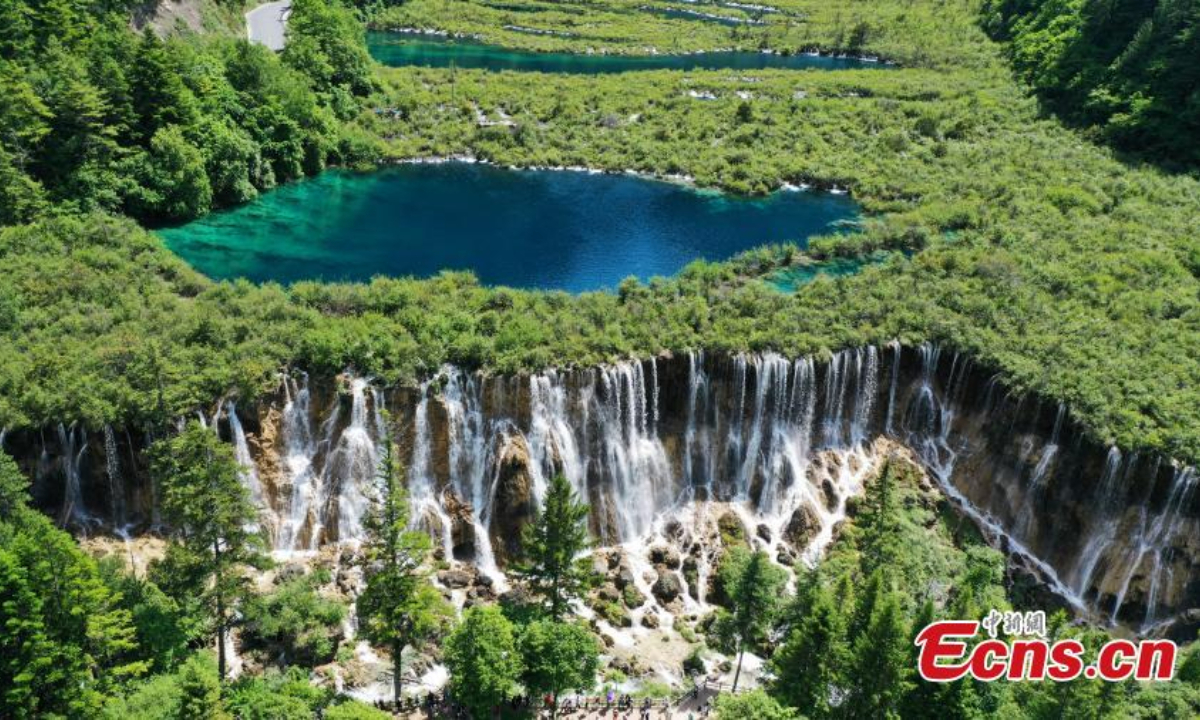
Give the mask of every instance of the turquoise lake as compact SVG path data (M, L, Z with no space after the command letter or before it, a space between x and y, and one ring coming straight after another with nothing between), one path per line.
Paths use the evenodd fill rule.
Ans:
M614 288L626 276L672 275L694 259L720 260L761 244L791 241L803 246L811 235L837 231L841 221L857 218L857 205L845 195L784 191L757 198L736 197L633 176L562 171L512 170L483 165L453 162L396 166L365 174L336 170L268 192L254 202L212 214L191 223L159 231L170 248L209 277L290 283L301 280L367 280L376 275L428 277L444 269L473 271L484 284L577 291Z
M855 58L800 54L786 55L744 51L711 52L679 55L647 55L641 56L522 51L470 41L375 31L367 34L368 48L372 56L381 63L389 66L457 67L462 68L584 74L616 73L641 70L674 69L680 70L713 69L753 70L774 68L791 69L824 69L828 70L889 67L882 63Z

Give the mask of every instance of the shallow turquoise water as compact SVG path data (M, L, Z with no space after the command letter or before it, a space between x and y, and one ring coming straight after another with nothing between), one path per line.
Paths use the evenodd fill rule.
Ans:
M860 257L844 258L836 258L788 268L777 271L765 278L770 285L781 292L794 292L822 275L834 278L847 276L859 272L863 267L884 262L890 257L890 253L882 251Z
M748 70L775 68L806 69L847 69L888 67L881 63L854 58L808 55L781 55L745 51L713 52L679 55L637 56L521 51L465 40L456 40L407 34L372 31L368 33L367 42L371 55L382 64L397 67L407 66L446 67L453 65L460 68L587 74L615 73L639 70L672 69L686 70L701 69L725 69Z
M269 192L258 200L175 228L159 230L169 247L202 272L214 278L245 277L255 281L365 280L375 276L430 276L445 268L471 270L486 284L579 291L614 287L626 276L672 275L693 259L725 259L745 249L771 242L794 241L803 246L811 235L833 231L839 222L857 216L857 205L846 196L811 192L780 192L764 198L739 198L631 176L503 169L459 162L433 165L405 165L368 173L334 171Z

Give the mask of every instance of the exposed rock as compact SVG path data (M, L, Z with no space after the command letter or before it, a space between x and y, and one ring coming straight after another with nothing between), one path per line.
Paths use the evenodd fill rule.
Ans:
M446 587L452 589L459 589L468 587L471 583L473 578L471 573L463 570L442 570L437 573L437 580Z
M670 603L678 598L682 592L682 584L678 576L673 572L668 571L660 573L658 578L653 585L651 589L654 596L661 602L665 604Z
M652 564L664 566L671 570L675 570L679 569L681 562L679 553L677 549L671 546L663 545L656 545L649 550L649 558Z
M789 542L797 549L802 549L806 547L821 529L821 522L817 512L808 505L804 504L798 507L792 516L785 530L785 535Z
M613 603L621 601L622 595L620 591L612 584L605 584L596 590L597 597L603 601Z
M651 629L658 629L660 625L659 616L655 613L649 612L642 615L641 622L642 626Z
M627 561L621 564L615 576L615 582L618 587L623 589L627 587L636 587L636 579L631 566Z
M451 520L451 542L454 555L459 558L472 556L475 548L475 527L472 507L460 499L456 493L448 488L443 494L443 505ZM443 532L439 527L438 532Z
M770 543L772 538L772 534L769 526L763 523L759 523L756 528L756 534L758 538L767 543Z
M519 554L521 533L525 525L533 519L536 508L533 496L533 486L530 470L530 453L524 437L518 434L504 437L502 449L499 453L494 505L491 526L493 549L499 559L513 557Z
M838 496L833 483L830 479L826 478L822 482L820 486L822 497L824 501L826 509L831 512L837 508L838 502Z
M276 573L275 584L283 584L291 580L306 574L305 568L301 563L291 562L279 568Z

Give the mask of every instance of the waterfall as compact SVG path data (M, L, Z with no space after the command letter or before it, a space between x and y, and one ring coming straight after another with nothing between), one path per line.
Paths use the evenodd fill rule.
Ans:
M710 423L704 422L706 413L709 383L707 375L704 370L704 351L689 352L688 393L686 428L684 438L684 480L690 495L696 486L702 486L706 489L705 498L710 500L713 496L714 469L710 433ZM699 478L695 466L698 458L701 468Z
M252 502L262 518L271 518L273 515L267 501L254 459L250 452L246 436L233 401L227 401L225 408L236 458L239 468L239 477L243 485L249 491ZM275 523L268 523L268 530L271 535L270 546L275 548L278 540L274 537Z
M64 478L64 498L59 523L65 525L73 522L86 523L91 520L83 501L80 463L87 450L87 439L82 429L73 423L69 429L60 423L57 428L62 457L62 470Z
M111 426L106 424L103 429L105 453L105 466L109 492L109 504L110 520L115 528L121 533L127 525L125 488L119 460L119 452L114 432Z
M587 409L600 431L599 446L600 469L609 488L617 526L615 541L619 543L643 536L650 529L656 515L670 504L674 497L674 480L662 442L647 426L646 388L644 372L641 363L631 362L598 369L593 376L599 383L599 392L590 395L592 406Z
M373 432L378 427L371 413L375 410L367 400L368 380L354 377L350 382L351 406L350 425L343 430L326 466L326 477L322 488L326 495L321 499L324 507L336 506L337 536L340 541L357 541L363 537L362 521L369 507L373 482L379 470L379 462Z
M858 445L865 441L868 435L877 391L879 368L878 351L873 345L855 350L856 387L854 411L851 429L851 445Z
M1177 539L1184 516L1183 511L1191 501L1196 488L1198 476L1192 467L1175 467L1166 501L1161 512L1153 514L1148 511L1148 501L1143 503L1139 511L1140 521L1137 534L1128 545L1125 574L1115 597L1110 617L1110 624L1115 624L1132 580L1147 557L1153 565L1149 573L1150 582L1142 628L1148 628L1154 623L1159 591L1165 574L1169 583L1171 568L1168 563L1173 542Z
M1058 444L1063 422L1066 412L1065 404L1059 403L1050 439L1043 449L1042 454L1035 468L1030 481L1031 491L1040 489L1050 463L1058 451Z
M1100 463L1068 423L1069 407L1059 404L1051 425L1044 409L1021 395L1006 396L998 375L930 342L907 351L894 343L833 352L826 360L769 353L713 356L700 352L498 378L445 365L418 386L387 394L397 426L384 427L385 395L366 378L341 376L336 389L300 374L282 378L279 403L258 413L263 425L253 455L233 401L221 401L245 481L280 552L315 550L326 543L359 540L378 465L379 443L391 431L404 458L413 525L437 535L445 562L471 561L501 586L518 527L543 500L552 475L561 472L591 509L590 528L599 543L638 552L652 541L674 543L698 574L693 596L702 603L716 548L704 545L717 521L732 511L749 528L752 543L777 556L814 564L832 541L849 499L858 494L890 446L877 440L883 435L910 448L948 497L998 545L1021 558L1074 607L1095 609L1107 619L1137 617L1147 628L1182 607L1186 544L1179 540L1194 528L1196 474L1189 468L1146 484L1148 464L1111 447ZM64 474L63 522L87 520L81 464L88 446L83 429L58 427L59 456L46 455L43 472ZM106 471L113 524L128 520L133 468L119 463L114 430L104 428ZM1044 499L1067 500L1060 514L1051 516ZM976 399L996 415L996 427L988 427ZM1063 483L1087 490L1079 500Z
M308 547L314 549L319 540L317 529L319 522L316 514L319 492L317 477L313 468L313 461L318 451L310 424L310 393L307 376L302 375L298 382L284 376L282 384L285 394L285 401L281 422L281 433L283 441L282 466L284 490L291 490L287 494L286 511L281 513L275 546L278 550L293 551L305 549L304 530L310 530ZM332 430L336 420L327 426ZM336 418L337 404L332 417Z
M898 341L894 341L888 345L893 355L891 370L891 375L889 380L888 403L884 432L886 435L893 435L893 420L895 412L896 395L900 372L901 350L901 346Z
M1090 587L1093 575L1102 557L1114 539L1116 531L1116 524L1110 521L1109 511L1114 503L1118 488L1118 479L1121 475L1122 454L1118 448L1112 446L1108 452L1104 471L1099 483L1093 511L1093 521L1089 530L1089 535L1072 573L1072 588L1077 595L1084 596Z
M453 528L451 519L438 497L430 468L430 460L429 456L431 443L428 426L428 408L431 383L426 382L421 386L421 398L414 412L414 444L412 461L409 469L408 488L412 514L412 523L415 528L428 521L427 514L431 514L439 523L444 559L448 562L453 560Z

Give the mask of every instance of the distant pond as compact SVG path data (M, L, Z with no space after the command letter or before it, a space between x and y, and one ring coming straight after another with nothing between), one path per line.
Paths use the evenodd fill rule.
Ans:
M290 283L301 280L367 280L374 276L430 276L443 269L472 270L485 284L578 291L613 288L626 276L673 275L694 259L720 260L765 243L793 241L803 246L811 235L835 231L859 212L849 196L809 191L783 191L757 198L737 197L634 176L546 170L510 170L482 164L452 163L400 165L365 174L336 170L268 192L256 201L159 232L171 249L209 277Z
M883 63L857 58L809 54L782 55L762 52L736 51L649 55L586 54L516 50L472 41L402 33L372 31L367 34L368 49L373 57L382 64L395 67L412 66L499 70L584 74L616 73L641 70L673 69L684 70L707 69L759 70L773 68L830 70L891 67Z

